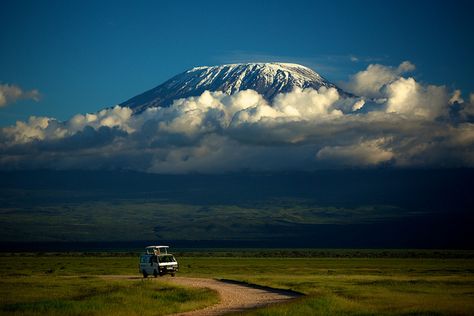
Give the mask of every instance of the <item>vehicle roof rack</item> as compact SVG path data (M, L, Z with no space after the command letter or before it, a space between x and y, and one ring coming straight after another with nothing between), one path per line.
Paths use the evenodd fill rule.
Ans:
M168 254L168 252L169 246L161 245L157 245L155 246L149 246L145 247L147 255L148 254L160 255L163 254Z

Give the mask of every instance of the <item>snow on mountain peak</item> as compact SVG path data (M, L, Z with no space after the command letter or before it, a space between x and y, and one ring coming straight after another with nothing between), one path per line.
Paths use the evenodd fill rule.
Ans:
M169 107L175 99L201 95L205 91L220 91L230 95L242 90L252 89L258 92L266 99L270 101L279 93L289 92L296 88L311 88L318 89L323 86L335 88L342 91L333 84L322 78L319 74L307 67L297 64L277 63L254 63L232 64L213 66L204 66L196 67L179 74L160 85L119 105L132 108L136 112L141 112L150 107Z

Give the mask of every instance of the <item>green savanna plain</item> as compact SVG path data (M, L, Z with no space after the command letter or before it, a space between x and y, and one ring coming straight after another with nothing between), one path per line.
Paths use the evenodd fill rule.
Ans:
M265 307L243 313L250 315L474 315L474 261L470 255L463 258L434 258L425 252L420 252L422 257L408 258L396 258L397 252L389 252L389 256L356 257L345 254L337 256L338 250L331 250L331 257L293 257L290 252L284 253L269 252L265 256L250 253L244 256L241 252L186 254L176 257L180 263L179 276L232 279L250 283L297 291L306 295L291 302ZM66 254L1 254L0 259L0 313L7 315L161 315L196 309L215 303L218 299L217 293L207 289L189 289L175 286L166 282L168 275L155 282L140 279L128 280L105 278L104 275L138 275L138 255L125 254L112 256L72 253Z

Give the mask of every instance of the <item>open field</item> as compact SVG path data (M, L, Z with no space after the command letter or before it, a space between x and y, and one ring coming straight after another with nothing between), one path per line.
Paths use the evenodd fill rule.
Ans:
M178 257L181 271L178 275L184 276L231 279L303 292L306 296L291 303L258 309L247 313L259 315L322 315L326 314L351 315L469 315L474 314L474 259L392 258L292 258L210 257ZM127 305L128 314L144 314L150 310L147 306L166 305L171 307L165 313L211 304L215 298L210 291L185 290L158 282L106 281L94 275L115 274L137 275L137 256L98 257L64 256L18 256L4 255L0 258L1 292L1 313L18 315L41 313L55 314L65 309L69 315L113 313ZM104 303L110 300L114 303L105 307Z
M25 315L128 315L163 315L202 308L217 301L217 296L214 291L207 289L193 289L174 286L165 283L151 282L144 280L135 281L111 280L104 280L98 277L89 276L69 277L57 277L46 275L35 275L28 277L3 277L1 282L1 304L0 313L4 314Z

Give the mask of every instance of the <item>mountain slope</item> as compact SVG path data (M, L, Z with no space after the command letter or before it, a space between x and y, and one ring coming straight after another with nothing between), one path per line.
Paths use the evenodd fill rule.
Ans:
M170 79L164 83L152 89L134 97L119 105L132 108L136 112L141 112L147 108L159 106L165 107L170 106L175 99L197 96L206 90L213 91L221 91L227 94L231 94L243 90L254 89L270 101L279 93L292 91L295 87L318 89L323 86L328 87L334 87L343 92L333 84L322 78L319 74L308 68L297 64L281 63L249 63L247 64L235 64L207 67L197 67L184 72Z

